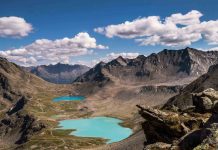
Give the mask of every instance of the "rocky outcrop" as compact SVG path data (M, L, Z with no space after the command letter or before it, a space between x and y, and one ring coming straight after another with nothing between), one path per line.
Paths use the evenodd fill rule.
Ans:
M170 109L166 110L167 109L161 109L163 110L142 106L137 106L141 115L146 121L142 125L142 127L146 136L145 145L145 149L170 149L175 150L180 149L178 150L207 149L214 148L218 146L217 144L218 134L217 135L218 127L217 129L218 122L217 97L218 91L210 88L201 92L192 94L193 100L193 106L188 107L186 110L181 110L175 106Z
M162 85L158 86L152 85L148 86L145 86L141 87L141 91L139 92L144 93L142 92L150 93L179 93L182 89L184 86L180 85L168 85L170 86Z
M23 70L15 64L8 62L5 58L0 58L0 103L3 103L5 107L0 111L0 143L6 143L9 147L12 145L21 144L27 141L32 135L37 133L42 130L46 126L44 124L37 120L37 118L25 109L26 106L30 101L28 97L29 96L28 92L34 89L32 83L36 83L40 84L42 80L34 76Z
M218 92L215 90L211 88L210 88L198 93L189 93L190 97L189 98L191 103L188 105L181 107L184 109L181 109L180 105L177 105L177 103L172 103L174 104L168 102L163 108L166 109L171 110L176 108L177 106L177 110L183 111L189 108L192 108L192 111L195 112L204 113L209 112L211 113L216 112L214 113L218 112Z
M0 134L2 138L0 140L8 141L6 142L12 144L21 144L27 141L31 136L45 128L45 125L42 123L36 120L36 118L32 115L28 114L24 109L25 105L28 101L27 98L23 97L21 97L8 111L0 121Z
M70 84L79 76L83 74L89 70L90 68L84 65L73 65L65 64L57 63L59 64L51 65L43 65L34 67L30 67L24 68L28 71L36 75L49 82L60 84Z
M192 94L193 100L193 105L195 106L195 110L198 112L218 112L217 108L218 96L218 92L211 88L209 89L207 89L202 92L198 93L194 93Z
M81 76L80 75L77 79L76 78L74 82L90 82L88 81L95 82L108 82L110 79L104 75L104 66L107 65L103 62L100 62L100 63L95 66L95 67L91 69L87 72Z
M27 99L25 97L21 97L14 105L14 106L9 109L7 113L9 115L11 115L23 109L26 103L27 103Z
M20 111L12 115L6 116L5 115L4 119L0 120L0 133L1 137L4 137L0 140L8 141L6 142L12 144L21 144L27 142L28 139L33 135L37 133L42 130L45 126L44 124L37 121L35 117L26 113L22 111Z
M186 107L194 106L193 105L193 100L194 100L193 96L197 94L195 93L199 93L207 89L209 89L211 88L215 90L218 90L218 66L217 64L210 67L208 72L197 79L191 83L181 90L179 94L169 99L169 101L165 104L164 108L170 108L173 106L175 106L182 110L187 108ZM204 93L205 95L205 92ZM212 93L213 95L213 92ZM207 98L207 95L206 96ZM209 97L210 99L210 96Z

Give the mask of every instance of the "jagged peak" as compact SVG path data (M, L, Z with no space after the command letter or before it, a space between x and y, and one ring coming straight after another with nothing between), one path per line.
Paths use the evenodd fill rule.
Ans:
M102 61L101 61L96 65L105 65L106 63Z
M0 57L0 61L8 61L6 58L2 57Z
M119 62L121 61L125 62L127 60L124 58L125 57L119 56L115 59L113 59ZM112 59L112 61L113 61L113 60Z
M121 55L116 58L117 59L124 59Z
M102 61L101 61L95 65L92 69L99 68L101 68L106 65L106 63Z
M109 62L108 65L118 65L125 66L127 64L127 60L121 56L120 56L115 59Z
M186 52L197 51L202 51L194 48L188 47L187 47L183 49L176 49L178 50L174 49L164 49L158 53L163 53L164 52L165 53L172 52L176 53L174 52L183 52L188 51Z
M146 58L147 57L143 55L139 55L135 58L137 59L141 59L142 60Z

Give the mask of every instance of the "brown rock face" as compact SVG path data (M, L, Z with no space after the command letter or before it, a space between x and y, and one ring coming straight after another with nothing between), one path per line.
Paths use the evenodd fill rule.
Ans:
M190 131L196 128L200 128L202 126L203 120L199 118L194 118L187 114L180 114L173 112L167 112L156 109L138 106L140 108L139 112L144 119L145 117L146 121L141 125L144 130L146 137L146 145L151 144L158 142L162 142L170 144L172 144L173 141L177 140L186 134Z
M25 109L26 104L30 101L28 97L28 92L31 88L30 82L32 78L36 78L36 81L41 81L41 80L24 71L20 67L15 64L8 62L5 58L0 58L0 104L5 104L4 108L0 110L0 116L1 114L0 123L0 142L3 141L9 145L21 144L27 141L31 135L36 134L41 130L46 127L36 119L36 117L28 113Z
M9 141L10 144L20 144L24 143L34 134L45 128L44 124L37 122L34 116L29 115L24 113L24 112L21 111L9 116L7 116L1 120L0 125L0 135L4 137L3 139ZM11 140L12 139L14 140Z
M188 85L177 95L169 99L169 101L165 104L164 108L172 108L172 106L175 106L181 109L182 110L187 108L188 107L193 106L193 93L194 95L194 96L198 97L200 96L196 95L198 92L201 96L200 97L207 97L214 103L215 100L217 100L217 94L216 92L218 89L218 66L217 64L210 67L208 72L197 79ZM216 91L214 91L215 89ZM207 104L209 104L210 102ZM202 92L204 93L201 93Z
M204 149L204 147L212 148L217 146L218 133L218 115L217 104L218 102L217 97L218 91L210 88L201 92L192 94L193 102L193 107L190 107L189 111L184 112L183 110L176 109L173 107L169 110L163 110L146 107L138 106L140 115L146 120L142 125L142 127L146 136L145 145L145 149L166 149L168 148L174 150L178 149L181 150ZM160 142L165 143L160 145Z
M187 150L191 150L201 144L205 139L212 134L211 129L210 131L211 126L210 125L217 121L216 119L212 119L212 121L208 121L206 122L203 120L207 119L211 120L211 118L209 119L208 116L194 114L194 113L190 114L184 113L179 113L167 111L163 111L156 109L149 108L138 106L140 108L139 112L143 118L145 118L146 121L142 124L146 138L145 143L145 149L158 149Z

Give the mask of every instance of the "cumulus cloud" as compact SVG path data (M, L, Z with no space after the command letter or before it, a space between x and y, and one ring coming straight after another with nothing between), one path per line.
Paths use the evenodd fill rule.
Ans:
M124 52L120 53L116 53L112 52L112 53L107 54L105 58L102 58L104 59L102 60L107 62L117 58L117 57L122 56L123 58L127 58L131 59L135 58L140 54L138 53L126 53Z
M191 11L184 15L180 13L174 14L173 13L170 17L166 17L166 22L171 22L175 24L187 25L198 24L200 23L200 17L204 16L203 15L201 12L194 10Z
M23 18L12 16L8 17L0 17L0 37L16 37L14 38L24 37L28 35L33 29L32 25L26 22Z
M207 51L218 51L218 47L214 47L210 48L197 48L198 50Z
M101 45L98 45L95 38L91 37L90 36L89 34L85 32L80 32L82 33L78 33L75 37L71 38L66 38L54 40L42 39L37 40L31 44L27 45L18 49L7 50L5 51L0 51L0 55L9 59L9 60L21 65L26 66L45 64L55 63L59 62L66 63L70 63L72 57L75 56L90 54L93 52L93 49L106 49L109 47Z
M120 53L115 53L113 52L106 55L106 56L99 59L95 59L90 61L78 61L75 63L86 65L90 67L92 67L99 63L100 61L101 63L101 61L106 63L113 60L114 59L119 58L117 57L122 56L124 58L132 59L137 57L139 54L140 53L130 53L132 52L128 53L124 52Z
M194 42L198 41L202 39L206 40L210 44L218 45L218 20L213 20L200 22L200 18L204 15L202 13L196 10L192 10L186 14L177 13L163 19L158 16L152 16L140 18L136 19L132 21L127 21L123 23L115 25L111 25L104 27L95 28L94 31L104 35L110 38L117 37L131 39L135 39L135 41L140 43L140 45L153 45L176 46L186 46L190 45Z

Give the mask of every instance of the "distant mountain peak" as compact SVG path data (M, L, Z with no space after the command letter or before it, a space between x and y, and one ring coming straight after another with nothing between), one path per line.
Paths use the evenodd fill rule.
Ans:
M44 65L33 67L26 68L26 70L40 77L49 82L63 84L68 84L73 82L76 78L84 73L90 69L90 68L84 65L80 65L76 64L75 65L65 64L59 62L59 63L56 64Z
M135 58L138 59L142 59L142 60L146 58L147 57L143 55L139 55Z
M90 71L77 78L76 82L83 81L90 82L95 81L96 77L97 76L105 77L113 79L116 81L129 82L135 83L136 82L152 82L156 83L172 81L172 82L187 78L196 78L203 74L207 72L208 68L212 65L216 63L218 56L218 52L209 52L200 51L196 49L187 47L187 48L179 50L169 50L165 49L158 53L153 53L147 57L140 55L134 59L125 59L121 56L101 66L97 69L97 65ZM99 69L105 71L96 72L100 70Z

